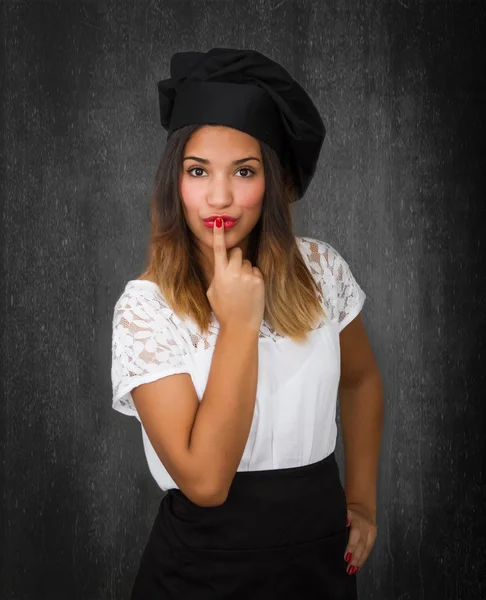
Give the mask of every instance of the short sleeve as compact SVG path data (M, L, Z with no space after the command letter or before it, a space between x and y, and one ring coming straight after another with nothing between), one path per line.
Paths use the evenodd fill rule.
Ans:
M126 415L134 416L141 421L131 395L131 390L141 384L148 383L173 374L189 372L186 363L186 352L177 341L173 332L175 326L169 319L170 311L155 291L126 288L116 304L113 313L111 378L112 382L112 408Z
M338 251L328 244L328 258L333 276L334 285L333 304L334 302L336 320L338 325L338 331L341 332L360 312L366 299L366 295L354 276L348 264Z

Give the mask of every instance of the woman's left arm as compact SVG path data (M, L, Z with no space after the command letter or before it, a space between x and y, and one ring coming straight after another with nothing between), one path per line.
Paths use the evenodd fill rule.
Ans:
M345 459L345 491L351 528L348 545L345 552L345 558L354 569L351 574L355 573L368 557L376 538L377 480L378 464L384 416L383 387L381 376L370 343L359 314L340 332L341 362L341 374L339 386L340 409Z

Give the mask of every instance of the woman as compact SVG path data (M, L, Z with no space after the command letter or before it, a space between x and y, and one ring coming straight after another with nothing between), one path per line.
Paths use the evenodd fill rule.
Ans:
M311 98L281 66L256 51L215 48L206 53L178 53L171 58L171 78L158 83L161 121L169 133L153 193L152 230L148 267L140 278L128 282L115 307L113 326L113 408L140 420L149 469L164 494L130 595L132 600L179 599L357 599L356 569L364 563L376 539L376 475L382 423L382 389L380 375L359 315L366 296L343 258L328 242L293 235L291 204L303 196L313 176L326 131ZM340 395L345 453L345 489L341 484L334 452L337 433L335 419L337 391Z

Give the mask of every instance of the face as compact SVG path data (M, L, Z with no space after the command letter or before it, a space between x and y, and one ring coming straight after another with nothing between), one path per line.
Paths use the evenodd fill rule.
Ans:
M213 215L227 215L238 220L231 228L225 228L225 237L228 250L237 246L241 248L245 259L249 235L261 216L265 185L263 162L260 145L257 139L239 130L222 126L204 126L196 131L187 142L184 151L180 179L180 193L185 219L193 235L207 262L204 268L208 276L212 276L214 267L213 246L213 228L205 225L203 220Z

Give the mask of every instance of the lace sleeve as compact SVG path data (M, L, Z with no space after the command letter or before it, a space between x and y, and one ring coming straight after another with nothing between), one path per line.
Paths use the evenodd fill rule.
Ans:
M357 282L348 264L342 256L330 245L326 244L328 251L327 255L329 264L333 275L334 287L334 295L333 302L335 309L339 333L358 315L361 310L366 298L366 294Z
M141 421L130 393L132 389L141 384L148 383L173 374L189 372L185 360L186 353L175 340L169 322L167 309L155 293L150 291L131 290L124 292L115 305L113 319L111 380L113 393L112 402L113 409L130 416L134 416Z

